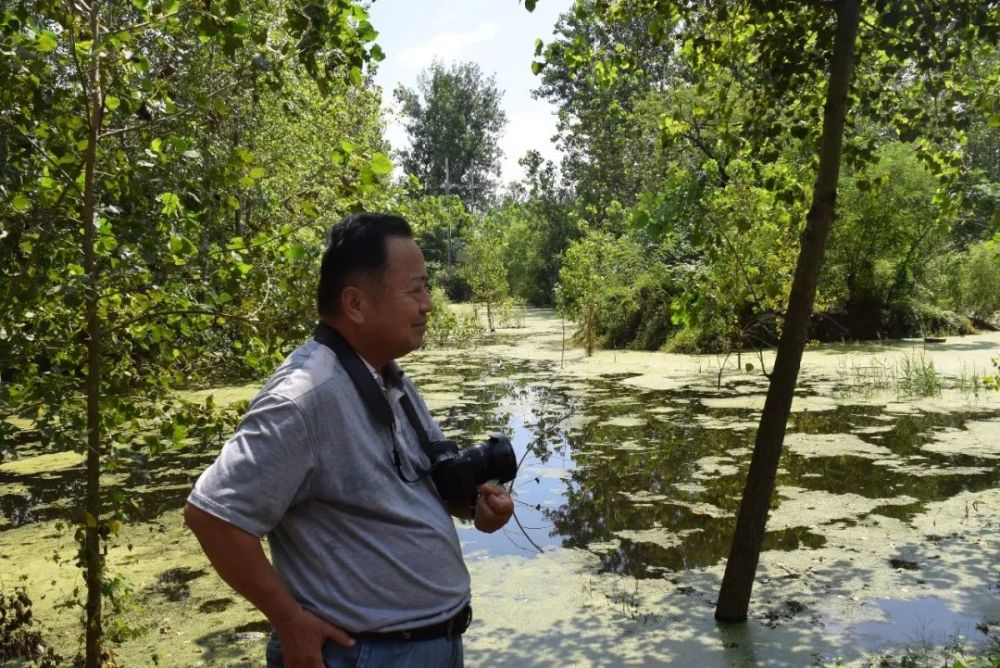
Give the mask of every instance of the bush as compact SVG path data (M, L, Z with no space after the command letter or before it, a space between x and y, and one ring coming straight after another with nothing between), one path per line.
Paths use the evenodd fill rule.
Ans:
M476 341L484 333L484 328L480 325L477 313L473 310L457 310L450 302L443 288L436 286L431 291L432 309L428 316L428 326L424 342L426 347L465 347L475 345Z
M705 324L691 325L679 330L663 344L662 351L677 354L698 354L721 351L729 349L729 343L727 339L724 324L721 320L714 319Z
M1000 310L1000 243L994 240L973 244L963 256L963 261L959 269L958 293L955 297L956 304L963 312L986 321Z
M508 298L494 306L494 318L497 328L503 329L510 328L520 329L524 327L525 313L525 308L524 304L512 298Z

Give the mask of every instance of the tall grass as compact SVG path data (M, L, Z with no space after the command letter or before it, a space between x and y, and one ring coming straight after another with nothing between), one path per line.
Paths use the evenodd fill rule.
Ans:
M894 393L900 397L914 398L940 395L944 386L942 374L934 367L933 361L926 358L922 353L913 352L901 358L891 360L874 358L863 364L857 360L853 360L848 364L841 364L839 370L844 381L837 391L841 396L860 396L868 398L881 394Z

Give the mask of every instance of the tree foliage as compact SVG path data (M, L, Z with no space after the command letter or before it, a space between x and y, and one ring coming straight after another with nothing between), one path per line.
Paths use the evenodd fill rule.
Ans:
M171 392L213 365L216 353L254 369L270 365L283 343L251 328L290 305L274 294L295 295L306 243L316 238L304 228L319 222L320 206L347 207L392 168L385 157L367 147L342 145L323 152L320 164L301 164L298 173L274 174L276 152L294 148L294 132L282 137L283 147L267 143L260 124L273 122L279 109L293 119L295 100L277 101L286 88L308 79L319 93L363 86L363 66L380 55L364 10L358 3L181 3L174 0L117 3L7 2L0 15L0 147L0 214L4 222L0 248L2 411L30 420L44 444L87 452L87 487L75 516L86 580L87 666L96 666L110 657L102 642L101 592L110 580L104 572L102 543L119 530L132 509L121 489L101 490L100 473L122 469L170 447L182 447L207 424L213 405L191 406ZM282 177L312 177L338 164L358 186L349 193L290 192L281 186ZM344 138L360 134L343 123Z
M402 154L402 166L407 173L417 177L430 195L457 195L469 209L483 211L492 202L500 169L501 150L497 141L507 119L500 105L501 92L497 87L493 76L485 77L477 64L469 62L456 63L448 67L438 60L419 75L416 90L400 86L395 91L396 99L401 103L405 126L411 145Z

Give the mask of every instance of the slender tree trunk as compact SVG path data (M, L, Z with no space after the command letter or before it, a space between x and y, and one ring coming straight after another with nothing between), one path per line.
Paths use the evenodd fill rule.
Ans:
M859 20L859 0L842 0L836 4L837 22L823 122L820 161L811 207L801 239L801 248L790 294L787 312L739 512L733 540L714 616L721 622L744 622L746 618L785 431L806 339L826 243L834 212L849 87L854 65L854 52Z
M100 1L92 0L90 12L90 28L93 41L89 74L89 136L85 155L83 205L82 210L84 267L86 278L86 299L87 380L86 387L87 411L87 442L85 520L86 606L86 668L100 668L102 651L102 614L101 585L103 574L103 558L101 552L101 538L98 530L101 520L100 470L101 466L100 360L101 329L98 311L98 270L95 251L96 239L96 169L99 135L103 117L100 64L98 55L100 48L99 15Z

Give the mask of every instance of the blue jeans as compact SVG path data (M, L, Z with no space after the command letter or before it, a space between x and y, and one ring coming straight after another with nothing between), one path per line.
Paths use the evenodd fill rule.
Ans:
M444 637L432 640L387 642L366 640L357 642L353 647L347 648L329 641L324 644L322 650L325 668L394 668L400 666L407 668L463 668L463 648L461 636L451 638ZM283 658L280 643L276 634L272 633L266 652L267 668L283 668Z

